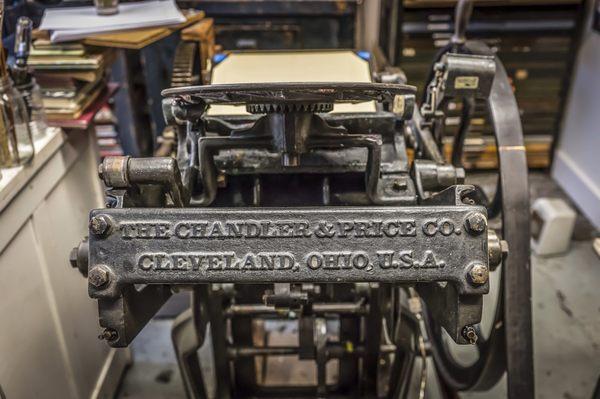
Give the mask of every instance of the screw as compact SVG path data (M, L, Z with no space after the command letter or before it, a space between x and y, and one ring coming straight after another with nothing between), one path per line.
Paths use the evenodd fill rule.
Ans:
M106 235L109 231L111 227L111 221L109 217L105 215L99 215L93 217L90 221L89 226L90 230L94 235L101 236Z
M474 234L479 234L485 231L487 225L486 218L480 213L473 212L468 215L465 222L468 231Z
M392 186L393 190L398 192L407 188L407 182L404 180L399 179L395 179L393 182Z
M473 284L479 285L484 284L488 281L489 275L489 270L485 265L481 264L474 264L471 268L469 272L469 276Z
M478 337L477 332L473 326L469 325L468 325L463 328L462 333L463 337L471 344L474 345L477 341Z
M99 339L104 340L110 341L114 341L118 339L118 334L116 330L109 328L107 328L103 330L103 331L98 337Z
M107 195L105 204L107 208L116 208L118 201L116 197L112 196L108 196Z
M469 196L473 194L474 193L470 190L463 190L461 193L461 202L467 205L475 205L475 200Z
M93 287L99 288L103 286L109 282L109 278L110 276L106 268L102 266L94 266L90 271L88 275L88 281Z

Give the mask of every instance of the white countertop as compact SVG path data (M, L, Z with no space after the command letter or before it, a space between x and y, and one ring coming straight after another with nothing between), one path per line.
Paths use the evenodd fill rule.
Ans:
M46 135L34 141L35 154L33 160L29 164L17 167L1 169L0 188L0 213L27 183L40 169L62 145L67 138L61 128L49 127L47 131Z

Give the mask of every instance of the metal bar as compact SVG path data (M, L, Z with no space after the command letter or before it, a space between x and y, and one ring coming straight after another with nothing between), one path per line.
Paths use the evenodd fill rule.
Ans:
M221 355L226 351L227 342L226 339L226 323L221 311L224 299L222 292L218 291L212 291L204 290L200 293L205 297L201 300L207 304L207 310L210 322L211 336L213 347L213 355L216 378L216 397L226 399L231 398L231 385L230 366L229 361L226 357Z
M371 395L377 392L377 387L378 367L380 351L379 350L381 342L382 332L382 319L383 317L382 308L385 301L383 297L383 289L377 284L371 284L369 298L370 310L364 321L365 323L365 354L362 381L363 386L361 390L363 395Z
M357 303L316 303L312 305L313 312L318 315L322 315L328 313L333 313L342 315L363 315L367 313L368 307L359 302ZM259 304L235 304L237 305L232 305L224 310L224 315L227 317L232 317L240 315L277 315L281 314L287 317L289 311L276 309L274 306L270 306Z
M269 347L255 347L233 346L227 348L227 354L230 359L236 359L242 357L267 356L294 356L299 354L299 347L295 346ZM327 348L328 358L330 359L348 357L362 357L366 355L366 350L363 345L352 347L351 349L339 343L328 343ZM393 345L381 345L379 349L381 353L390 353L395 352L397 346Z
M349 394L357 392L359 383L359 357L352 359L347 359L339 364L339 369L338 384L341 392L345 392ZM360 342L360 325L361 319L358 317L341 315L340 320L339 341L349 345L355 346L355 343Z
M234 397L254 396L262 380L258 379L257 365L254 358L239 358L232 362L234 377ZM236 316L227 323L231 332L231 345L238 346L253 346L256 338L263 342L268 339L267 333L262 337L258 337L258 332L254 325L252 316ZM263 294L264 290L261 286L255 285L240 285L236 287L236 300L242 304L255 298L259 297ZM226 348L223 348L222 357L226 357L225 352ZM263 362L263 367L267 367L266 362ZM227 321L223 312L223 320ZM219 309L220 313L223 310Z

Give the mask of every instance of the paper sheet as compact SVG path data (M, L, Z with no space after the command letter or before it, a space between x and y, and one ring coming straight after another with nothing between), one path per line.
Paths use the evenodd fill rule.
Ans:
M77 7L46 9L39 29L52 31L52 41L74 40L95 33L104 33L113 31L161 26L181 23L186 20L175 4L174 0L155 0L136 3L119 4L119 14L107 16L101 16L97 15L95 7Z

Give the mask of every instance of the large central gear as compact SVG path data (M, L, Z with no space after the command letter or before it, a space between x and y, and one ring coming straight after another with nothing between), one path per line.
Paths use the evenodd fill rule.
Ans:
M325 113L333 110L333 103L267 103L265 104L249 104L245 107L249 113L256 114L279 113L304 112L305 113Z

